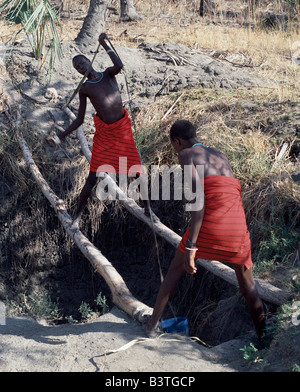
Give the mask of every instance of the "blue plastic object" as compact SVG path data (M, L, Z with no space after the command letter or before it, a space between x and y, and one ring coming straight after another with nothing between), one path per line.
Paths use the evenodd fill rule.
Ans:
M173 318L161 321L161 325L164 332L171 333L182 333L188 335L189 333L188 323L188 319L185 317L175 317L177 318Z

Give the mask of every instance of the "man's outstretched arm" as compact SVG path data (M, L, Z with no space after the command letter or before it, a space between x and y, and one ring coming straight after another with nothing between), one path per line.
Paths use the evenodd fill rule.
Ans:
M80 90L79 95L80 100L80 104L77 117L70 125L65 131L58 135L55 134L47 137L44 141L45 144L49 146L54 147L58 145L62 139L63 139L68 135L75 130L83 123L86 109L86 97Z
M78 115L77 117L64 132L59 135L58 136L60 140L65 138L68 135L75 130L81 125L82 125L84 120L86 109L87 102L87 98L85 94L84 95L80 89L79 93L79 97L80 103L78 111Z
M189 241L186 247L186 252L184 256L184 261L185 269L188 273L192 274L196 273L197 270L195 266L195 259L197 248L196 244L200 230L202 225L204 214L204 207L203 190L201 184L201 179L197 170L191 158L191 155L184 151L179 154L179 161L183 169L187 166L188 171L184 170L187 175L190 171L191 181L191 189L194 194L197 192L195 199L195 205L197 208L191 211L190 233L188 241Z

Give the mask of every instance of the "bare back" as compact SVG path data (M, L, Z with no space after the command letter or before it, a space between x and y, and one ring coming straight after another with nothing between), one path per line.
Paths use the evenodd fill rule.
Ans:
M230 177L234 177L232 169L228 160L224 154L217 150L213 148L209 147L197 146L193 146L195 147L187 148L180 152L179 157L181 164L189 164L193 163L195 167L198 165L204 166L204 177L216 175L220 175Z
M84 96L90 99L91 102L101 120L108 124L111 124L121 119L124 114L121 96L117 82L115 76L110 75L107 68L103 73L103 78L96 82L91 82L89 81L85 82L81 89L80 93Z

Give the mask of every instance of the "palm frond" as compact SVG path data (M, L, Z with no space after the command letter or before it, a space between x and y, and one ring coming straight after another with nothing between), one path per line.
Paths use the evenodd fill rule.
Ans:
M4 12L6 16L7 19L11 21L16 22L17 18L20 18L22 21L22 15L26 9L27 9L32 5L33 7L33 4L29 4L30 2L29 0L6 0L0 3L0 12ZM36 2L36 0L32 1L31 0L31 3Z
M19 18L22 25L22 29L25 33L32 47L35 58L37 59L45 58L50 50L50 66L53 66L55 57L62 58L63 54L61 47L57 26L61 24L58 14L49 0L7 0L0 2L0 11L4 11L8 19L16 22ZM49 45L49 50L45 50L48 43Z

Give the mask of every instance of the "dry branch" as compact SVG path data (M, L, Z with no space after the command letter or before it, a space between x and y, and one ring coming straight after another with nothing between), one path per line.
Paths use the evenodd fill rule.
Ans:
M289 143L285 142L287 143L284 143L277 157L276 158L274 163L271 169L272 170L278 166L279 162L282 158L284 155L286 151L289 146Z
M290 294L281 289L276 287L269 283L261 279L255 279L259 295L262 299L266 301L277 305L281 305L285 303L289 298ZM233 269L217 261L197 259L197 264L203 267L217 276L222 278L230 284L238 286L236 275Z
M161 121L165 120L167 116L168 116L179 101L185 93L182 93L176 100L173 104L164 115L161 120Z
M159 221L160 222L153 222L143 213L143 209L138 206L133 199L127 197L123 191L119 188L112 178L105 173L101 173L101 177L103 176L109 184L109 189L113 189L116 195L118 195L120 203L136 217L146 223L160 236L177 248L181 239L181 237ZM266 301L278 305L285 303L289 299L290 294L281 289L278 288L261 279L255 279L260 297ZM231 268L217 261L197 259L197 263L214 274L222 278L230 284L238 286L235 271ZM83 128L79 127L77 131L77 135L81 144L82 149L88 161L91 159L91 152L89 148L83 132ZM76 117L69 109L65 109L65 111L73 121ZM183 96L181 95L175 103Z
M136 318L141 322L144 315L152 312L151 308L134 298L128 289L123 279L108 260L102 254L79 230L75 231L71 229L72 219L68 213L64 201L57 196L49 186L34 161L20 129L20 112L18 112L18 118L14 122L18 141L23 153L24 158L29 168L31 173L44 195L49 201L53 207L66 232L73 238L76 244L83 254L90 262L96 271L104 278L110 289L112 294L112 299L114 303L132 317Z

